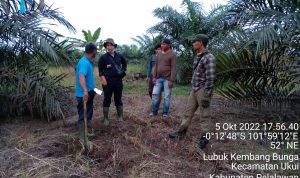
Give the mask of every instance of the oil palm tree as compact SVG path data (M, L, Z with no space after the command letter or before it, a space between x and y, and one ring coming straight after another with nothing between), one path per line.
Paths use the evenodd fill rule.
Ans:
M201 3L190 1L192 0L182 0L182 12L179 12L175 9L169 6L165 6L161 8L158 8L153 11L155 17L159 18L160 22L149 29L148 32L155 34L158 34L164 37L170 38L172 42L172 46L178 55L177 76L177 82L182 83L189 83L191 77L192 71L192 66L193 52L191 40L191 37L197 34L204 33L211 37L216 37L220 32L220 28L215 28L219 18L223 12L223 6L218 6L210 12L211 13L206 14L203 9Z
M219 91L222 95L235 99L254 101L260 103L266 101L270 104L277 106L287 102L293 103L300 94L289 95L291 90L296 92L299 79L299 72L292 72L297 70L297 60L299 60L299 42L295 39L299 38L300 15L299 14L300 1L285 1L281 0L275 1L269 1L267 0L259 1L250 0L250 1L231 0L227 7L227 11L221 20L228 23L225 25L233 27L228 31L230 36L219 41L219 45L215 47L221 49L225 45L230 49L218 54L218 72L219 84L227 86Z
M188 38L193 35L201 33L207 34L210 30L207 22L207 16L203 12L201 4L196 2L193 2L189 0L182 0L182 8L183 8L182 12L178 12L178 11L169 6L165 6L161 8L158 8L153 11L155 17L156 17L162 20L160 22L149 29L148 32L153 33L157 33L172 40L172 44L173 48L177 50L177 52L183 53L187 53L187 52L191 53L191 44Z
M144 35L140 36L136 36L135 38L132 38L133 41L137 43L139 49L141 54L140 59L141 59L139 63L146 64L149 59L150 61L150 59L154 53L154 49L157 44L160 44L163 39L163 36L159 35L154 37L153 35Z
M19 13L19 6L20 2L17 0L0 0L0 7L0 71L1 75L0 80L1 85L0 90L0 115L19 115L29 113L32 115L37 114L45 118L49 121L54 118L63 117L70 101L66 87L61 86L60 82L64 76L52 76L48 75L45 64L51 63L56 65L63 64L70 61L66 48L69 49L65 42L59 42L58 38L63 36L52 30L49 21L54 21L68 28L71 32L75 32L75 28L65 19L59 11L46 4L41 0L39 2L33 1L25 1L25 5L26 9L25 13Z
M226 5L222 6L218 6L208 13L203 13L201 4L187 0L182 0L183 10L184 11L180 12L168 6L160 8L154 10L154 15L162 20L157 24L148 30L149 32L156 33L169 37L174 41L174 48L178 54L178 73L177 80L189 81L192 73L192 54L191 43L188 39L189 36L200 33L206 33L210 38L209 49L214 53L217 59L218 85L218 92L222 95L232 99L251 101L258 103L268 102L268 104L279 105L288 101L293 101L294 95L289 95L291 89L295 95L295 92L300 89L299 82L299 51L299 31L300 21L299 12L300 2L279 0L272 1L266 0L259 1L253 0L248 1L244 0L232 0Z
M141 48L134 44L130 45L119 45L117 49L129 63L139 64L143 64L145 61L143 59L144 54L142 53Z

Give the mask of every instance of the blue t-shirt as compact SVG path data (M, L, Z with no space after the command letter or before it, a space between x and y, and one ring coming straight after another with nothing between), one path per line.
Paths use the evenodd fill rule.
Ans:
M93 62L89 60L86 56L83 56L79 61L77 65L76 72L76 96L79 97L83 97L84 95L84 91L81 85L80 84L79 79L79 75L84 75L85 77L87 90L90 91L94 90L95 86L94 77L94 69Z

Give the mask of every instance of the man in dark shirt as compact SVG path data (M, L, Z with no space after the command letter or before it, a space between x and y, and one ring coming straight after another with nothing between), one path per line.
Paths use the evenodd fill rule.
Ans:
M122 94L123 86L122 79L125 75L125 72L127 68L127 63L124 57L120 54L114 51L117 46L117 44L115 44L113 39L109 38L105 41L104 46L107 51L107 53L106 53L100 57L98 65L99 70L99 74L103 89L104 93L103 111L104 119L104 125L109 125L109 109L111 102L111 98L114 93L114 99L115 105L117 109L118 120L121 121L123 120L123 111ZM120 71L123 71L123 74L120 74Z
M158 53L162 52L161 51L161 44L157 44L154 49L156 54L152 55L150 62L149 60L149 64L147 68L147 78L148 90L150 98L152 99L152 94L154 86L153 81L152 83L153 77L152 72L153 68L156 63Z
M215 69L216 68L215 57L207 50L208 38L205 34L199 34L194 38L193 43L193 47L197 54L194 61L193 65L194 72L193 70L193 75L191 83L192 85L192 90L190 94L186 108L185 114L185 118L183 119L178 131L170 133L169 136L171 138L176 138L185 135L189 126L190 126L192 119L198 107L200 107L201 119L205 119L206 123L204 126L203 122L201 126L202 131L199 142L198 146L201 150L208 144L208 140L205 138L205 134L213 130L213 123L210 116L210 105L211 99L213 92L214 83L216 78Z

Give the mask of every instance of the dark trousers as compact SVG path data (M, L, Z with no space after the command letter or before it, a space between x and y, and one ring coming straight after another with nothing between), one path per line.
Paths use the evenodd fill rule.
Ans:
M103 108L104 107L110 107L111 102L111 98L114 93L114 98L115 106L118 107L123 105L122 100L122 94L123 86L122 79L107 79L107 86L103 86L104 96Z
M83 124L84 122L84 106L83 106L84 104L83 97L76 97L77 101L78 105L77 103L77 108L79 117L78 120L78 124L79 126ZM91 121L93 114L93 102L95 94L95 92L94 91L90 91L89 94L89 98L87 104L87 120L90 121Z

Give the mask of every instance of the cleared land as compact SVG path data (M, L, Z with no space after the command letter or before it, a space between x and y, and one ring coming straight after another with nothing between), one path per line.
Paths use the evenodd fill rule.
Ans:
M95 110L93 119L96 136L94 140L94 151L89 155L91 159L83 161L79 155L80 147L77 137L77 129L76 124L77 118L75 98L71 104L73 109L69 111L66 126L60 121L50 123L34 120L28 121L24 118L0 124L0 177L101 177L121 178L125 177L136 178L145 177L150 178L157 177L188 178L192 177L207 178L209 174L238 175L243 173L230 169L230 162L208 161L203 161L203 153L249 153L270 154L269 143L258 141L231 141L227 139L223 141L212 140L207 149L200 151L195 147L199 134L201 121L197 114L186 137L180 140L172 140L168 139L168 133L176 128L184 115L185 104L187 100L188 86L175 86L171 107L170 118L164 121L160 116L154 119L148 117L150 106L150 99L147 95L146 80L132 81L127 77L125 84L125 92L123 99L125 110L125 122L116 121L115 107L110 107L111 123L107 128L101 123L103 97L96 96L94 106ZM231 102L219 96L215 96L212 103L213 119L217 122L230 122L234 123L247 122L274 122L274 116L246 107L241 106L239 102ZM74 76L70 75L65 84L69 84ZM289 153L289 150L282 150L283 153ZM244 174L251 174L255 172L244 172ZM269 171L261 171L262 174Z

